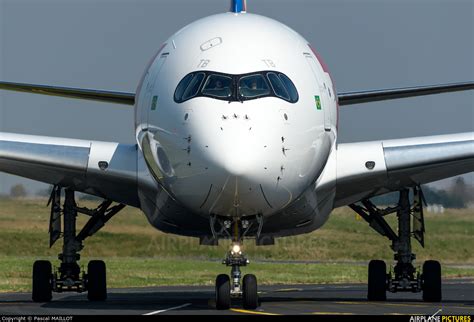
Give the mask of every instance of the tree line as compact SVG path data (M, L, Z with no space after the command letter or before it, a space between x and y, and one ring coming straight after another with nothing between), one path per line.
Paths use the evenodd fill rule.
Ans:
M465 208L474 206L474 186L466 183L464 177L458 177L453 179L451 186L444 189L435 189L425 185L421 187L427 204L436 204L441 205L446 208ZM374 203L378 205L388 205L397 204L399 196L397 192L391 193L374 198Z

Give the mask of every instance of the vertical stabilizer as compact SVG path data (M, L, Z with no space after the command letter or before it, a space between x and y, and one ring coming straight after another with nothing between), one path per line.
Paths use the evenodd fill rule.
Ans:
M231 0L231 5L230 12L237 13L245 13L247 8L246 1L247 0Z

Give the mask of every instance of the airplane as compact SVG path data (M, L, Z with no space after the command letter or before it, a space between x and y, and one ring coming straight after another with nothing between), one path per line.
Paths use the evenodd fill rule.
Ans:
M102 260L89 261L86 273L78 265L85 240L96 233L126 206L140 208L153 227L167 233L198 238L201 245L217 245L220 240L231 240L231 246L223 262L232 272L217 276L215 285L216 309L229 309L234 298L242 298L243 308L254 309L259 306L257 277L251 273L242 277L240 268L249 264L243 245L244 240L253 240L258 246L273 245L277 238L308 233L323 227L333 209L347 205L358 214L378 233L391 241L395 264L393 271L388 271L384 260L371 260L368 269L368 300L385 301L387 292L421 292L424 301L438 302L442 299L441 266L437 261L427 260L420 271L414 266L415 256L411 248L412 237L424 245L423 184L474 171L474 132L444 135L340 144L338 140L338 109L352 105L474 89L474 81L435 85L338 93L328 69L318 52L298 33L281 23L263 16L247 13L246 0L231 0L229 12L214 15L195 21L177 32L162 44L146 68L135 93L119 92L0 81L0 89L29 93L120 104L135 109L136 144L128 144L5 133L0 133L0 171L54 185L49 202L51 206L49 229L50 247L60 239L63 244L59 268L53 271L51 261L38 260L33 264L32 299L37 302L51 302L53 292L87 292L89 301L104 301L107 297L106 266ZM94 209L78 207L75 200L76 191L102 198L103 202ZM391 192L399 192L399 201L394 207L378 208L370 199ZM393 230L384 218L396 213L398 229ZM80 213L90 219L79 231L75 220Z

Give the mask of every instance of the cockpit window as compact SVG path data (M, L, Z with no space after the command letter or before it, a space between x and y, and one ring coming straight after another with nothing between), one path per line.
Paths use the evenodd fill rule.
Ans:
M186 100L191 98L197 95L201 85L201 84L206 74L202 73L197 73L189 83L189 84L184 92L182 96L182 100Z
M232 77L220 75L213 74L209 75L201 93L205 96L209 96L222 99L229 99L233 94Z
M175 99L175 101L182 101L182 97L184 92L188 86L190 81L193 79L194 75L195 74L188 74L181 80L176 89L174 97Z
M267 97L274 97L282 99L290 103L296 103L299 98L297 90L294 84L287 76L282 73L271 71L266 71L256 72L240 75L233 75L220 73L209 71L201 71L188 74L179 82L174 95L175 102L180 103L196 97L206 97L233 102L240 102Z
M290 96L290 100L293 102L299 101L298 100L298 93L296 88L292 81L285 75L281 73L277 74L284 84Z
M269 96L271 92L266 80L261 74L254 74L256 75L251 75L240 78L238 88L239 92L239 96L243 99L251 99L260 97Z
M175 101L182 102L191 98L197 95L200 88L203 80L206 74L201 72L199 73L195 73L189 74L183 78L183 80L179 83L177 88L175 92Z
M276 73L268 73L267 76L269 79L274 91L277 96L285 100L290 100L290 97L286 88L281 80Z

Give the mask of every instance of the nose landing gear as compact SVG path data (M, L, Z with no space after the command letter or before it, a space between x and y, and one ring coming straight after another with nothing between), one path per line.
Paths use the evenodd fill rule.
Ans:
M220 274L216 279L216 309L223 310L230 308L232 298L242 298L243 307L246 309L256 309L258 306L258 298L257 279L255 275L251 274L247 274L242 278L240 267L248 265L249 261L242 252L240 243L234 243L231 250L227 254L225 259L223 260L223 264L231 268L230 278L227 274Z
M234 219L232 223L228 220L221 225L227 229L233 228L233 242L230 250L227 252L226 257L221 263L231 268L230 276L225 274L221 274L217 276L215 289L216 299L216 308L220 310L225 310L230 308L231 304L231 299L236 299L241 298L244 309L255 309L259 306L257 278L252 274L248 274L242 277L241 268L248 265L249 261L244 254L242 250L242 245L243 239L250 226L249 222L245 220ZM258 233L260 232L262 220L258 217L257 221L259 225Z

